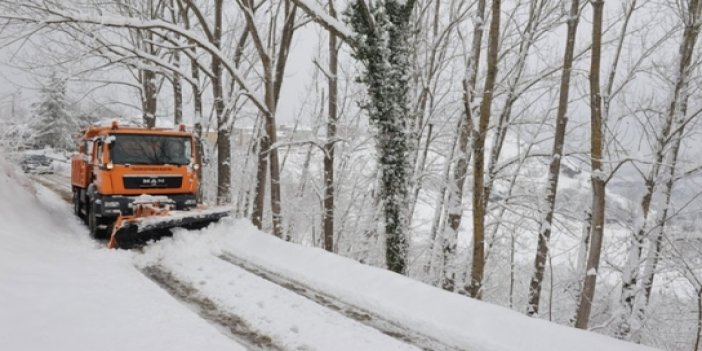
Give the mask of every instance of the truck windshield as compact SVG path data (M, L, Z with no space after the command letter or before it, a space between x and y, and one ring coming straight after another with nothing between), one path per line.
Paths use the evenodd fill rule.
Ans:
M159 165L166 164L185 165L190 163L191 155L191 140L187 137L152 135L141 135L113 134L111 139L110 146L110 153L111 161L116 164L130 164Z

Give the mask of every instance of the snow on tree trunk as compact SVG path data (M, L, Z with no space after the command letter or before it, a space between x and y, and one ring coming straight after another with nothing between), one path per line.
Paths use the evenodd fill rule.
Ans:
M463 83L463 102L464 116L457 136L458 152L456 163L452 177L449 181L448 204L448 228L442 235L442 248L441 287L452 292L455 288L456 272L457 268L453 262L456 251L458 230L462 219L463 211L462 201L463 197L463 192L472 150L470 148L470 139L473 129L473 118L474 110L473 103L479 67L482 39L484 28L484 23L486 0L479 0L474 19L475 27L473 33L470 55L468 59L467 76Z
M324 170L324 185L323 216L323 235L324 249L328 251L333 251L334 247L334 154L334 146L336 135L336 126L338 115L337 101L338 91L338 55L337 40L336 36L333 32L329 32L329 75L328 79L329 99L329 106L327 126L327 141L324 147L324 158L323 162ZM336 12L333 0L329 0L329 16L336 18Z
M591 139L591 156L592 208L592 220L590 244L583 287L580 296L575 324L575 328L587 329L594 297L603 239L605 219L605 178L603 170L603 149L604 145L603 134L602 105L600 90L600 69L603 9L604 0L595 0L591 2L593 9L593 22L590 76Z
M174 125L180 125L183 121L183 95L181 79L180 75L178 73L174 73L172 80L173 93L174 97ZM175 67L180 67L180 56L178 52L174 52L173 57L173 62Z
M654 238L649 239L652 244L647 257L641 260L646 237L653 196L656 189L656 182L664 164L670 168L669 180L665 184L664 195L667 199L662 212L667 213L672 189L676 163L685 125L681 122L686 117L689 94L688 88L694 51L700 28L700 20L702 4L699 0L689 0L683 20L684 28L679 50L678 64L676 70L674 84L663 127L658 138L651 168L645 180L645 192L641 202L642 220L632 234L626 263L622 270L622 290L620 300L620 315L615 333L616 337L623 339L637 338L643 319L643 311L648 303L648 296L655 272L655 263L661 246L659 243L663 234L663 227L666 220L665 215L660 219L664 222L657 223ZM664 163L667 151L670 155L671 162ZM644 272L640 273L642 264ZM673 141L672 151L670 145Z
M142 93L142 98L143 122L146 128L154 128L156 124L156 114L157 106L158 88L156 82L155 72L148 70L140 70Z
M380 173L380 190L379 195L383 210L386 247L386 262L388 269L403 274L407 273L407 252L408 248L407 227L408 192L410 168L409 160L410 146L408 123L410 119L408 102L410 58L409 52L410 18L414 1L388 0L374 3L369 9L363 0L351 4L347 13L350 23L357 35L355 57L365 64L365 70L360 80L367 86L370 102L365 105L375 134L376 146L378 150L378 169Z

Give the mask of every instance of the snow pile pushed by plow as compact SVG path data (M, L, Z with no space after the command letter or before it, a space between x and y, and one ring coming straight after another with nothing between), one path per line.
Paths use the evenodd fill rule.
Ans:
M165 226L172 227L176 227L191 224L190 222L197 222L203 220L218 220L228 215L232 212L232 207L226 206L220 206L209 208L195 209L187 211L180 211L174 210L169 212L168 216L156 216L140 218L134 221L138 228L138 231L141 232Z
M0 195L5 201L0 202L0 326L0 350L244 350L240 346L176 301L154 283L144 277L132 264L133 253L105 249L98 243L89 239L86 228L70 212L69 205L45 188L36 188L10 166L0 160Z
M181 227L189 229L200 229L229 215L233 211L231 206L220 206L209 208L204 206L185 211L172 210L175 206L175 202L165 196L141 195L132 202L133 210L133 215L118 216L114 224L108 245L111 248L131 248L134 243L147 241L151 239L160 237L164 233L158 234L164 231L168 232L172 228Z
M324 300L334 300L340 305L354 307L365 319L382 318L384 323L399 326L410 340L415 337L438 341L445 349L480 351L540 350L605 351L651 350L651 348L624 342L605 336L568 327L529 317L511 310L441 290L388 271L367 266L319 249L304 247L286 242L259 231L247 221L226 219L198 233L177 230L172 237L148 246L144 255L137 258L138 265L170 264L185 279L197 280L198 272L210 277L217 275L205 273L211 266L205 262L197 265L196 273L185 269L189 258L195 260L195 252L207 253L231 262L296 291L311 290L313 296L324 296ZM204 280L201 285L208 286Z

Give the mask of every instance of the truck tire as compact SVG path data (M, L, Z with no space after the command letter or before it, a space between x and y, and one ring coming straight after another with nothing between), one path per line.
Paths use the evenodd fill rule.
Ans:
M81 218L83 217L81 212L80 199L79 192L75 187L73 190L73 205L74 213L77 217Z
M90 236L95 239L105 239L107 235L106 233L107 231L98 227L101 223L100 219L97 218L95 214L95 204L91 203L89 207L88 216L88 225Z

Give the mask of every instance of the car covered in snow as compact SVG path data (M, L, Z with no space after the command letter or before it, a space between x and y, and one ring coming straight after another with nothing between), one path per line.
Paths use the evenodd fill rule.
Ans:
M20 165L22 169L25 173L34 174L49 174L54 172L52 165L53 159L45 155L37 154L29 154L22 157L20 161Z

